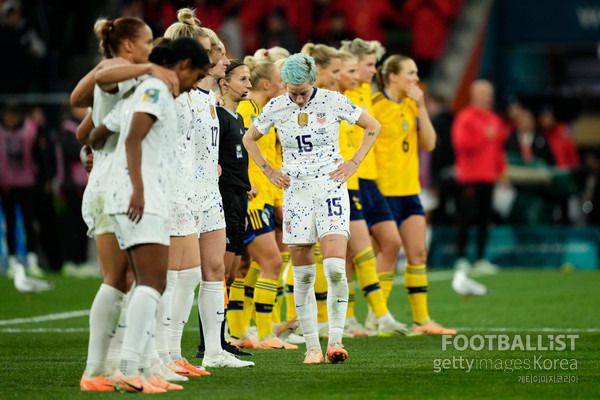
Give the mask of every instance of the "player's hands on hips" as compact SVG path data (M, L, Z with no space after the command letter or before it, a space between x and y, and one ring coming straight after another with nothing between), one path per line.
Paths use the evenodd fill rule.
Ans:
M258 189L256 186L252 185L251 186L251 190L247 192L248 199L251 200L257 197L258 193Z
M145 204L143 190L135 190L135 188L130 198L130 202L128 208L128 210L126 214L130 220L137 224L142 218Z
M93 167L93 158L94 156L90 147L86 145L83 145L80 151L80 159L85 169L88 174L90 173Z
M424 103L424 94L423 92L417 84L414 84L409 86L406 93L408 97L415 101L417 104L417 106L422 106Z
M357 171L358 167L358 163L351 159L346 161L335 170L329 174L331 180L333 180L337 182L344 183Z
M290 178L282 173L281 171L276 169L272 169L267 175L269 179L273 184L279 188L288 188L290 185Z

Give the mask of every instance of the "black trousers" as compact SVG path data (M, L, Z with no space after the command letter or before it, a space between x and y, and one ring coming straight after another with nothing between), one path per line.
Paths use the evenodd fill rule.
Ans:
M460 200L458 248L458 258L465 257L468 238L468 233L470 225L476 225L478 229L477 236L477 259L482 259L484 255L489 231L489 226L492 215L492 196L494 185L493 183L471 183L460 185Z

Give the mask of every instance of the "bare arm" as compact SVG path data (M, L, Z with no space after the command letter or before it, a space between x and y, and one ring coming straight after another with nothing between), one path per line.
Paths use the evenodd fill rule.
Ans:
M92 114L93 113L89 112L82 121L79 125L76 131L76 137L78 141L85 145L89 145L88 140L93 127Z
M266 160L257 142L263 135L258 130L254 125L251 125L247 132L244 134L243 141L249 155L273 184L280 188L285 187L285 188L289 187L290 182L290 178L286 176L279 170L273 168Z
M121 58L113 58L115 59L103 60L80 80L71 94L70 99L71 106L76 107L88 107L93 105L93 93L96 82L95 75L101 70L107 67L127 63L127 61Z
M88 139L88 143L91 148L95 150L99 149L103 147L105 142L108 137L115 133L107 128L106 126L102 125L101 126L94 128L91 132Z
M416 84L407 91L407 96L415 101L418 107L419 121L419 128L418 135L421 146L427 151L432 151L435 147L437 138L435 130L432 124L424 102L424 93Z
M361 143L352 158L346 161L330 174L330 178L336 181L344 182L356 172L359 166L375 143L381 129L380 123L366 111L363 111L360 116L356 124L365 129Z
M103 91L110 92L114 90L118 87L118 83L141 76L145 74L151 74L164 82L176 98L179 94L179 81L177 75L173 70L150 63L144 64L134 64L120 65L102 69L95 74L95 81Z
M128 169L133 189L127 213L128 218L138 224L143 215L144 209L144 191L141 168L142 158L142 141L150 130L156 119L155 117L149 114L141 112L135 112L132 118L131 127L125 142Z

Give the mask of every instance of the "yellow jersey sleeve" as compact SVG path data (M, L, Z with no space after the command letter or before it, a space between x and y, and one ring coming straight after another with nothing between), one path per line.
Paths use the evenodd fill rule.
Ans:
M356 148L354 141L354 137L353 130L360 127L353 125L349 126L346 121L341 121L339 131L339 142L340 152L343 158L347 161L355 154ZM355 173L346 182L348 190L359 190L358 173Z
M248 172L251 185L256 186L258 191L257 197L253 199L249 202L249 209L263 209L265 204L273 205L274 201L274 191L275 187L262 172L256 163L249 156L249 163ZM251 125L253 120L259 115L262 110L253 100L244 100L239 103L237 111L243 118L246 131ZM272 129L267 136L265 135L257 142L263 154L269 163L273 165L275 157L275 148L276 134Z
M408 196L420 193L418 148L418 110L416 104L413 100L406 98L400 103L392 101L383 92L378 92L373 98L374 117L381 123L382 127L380 134L375 144L376 163L378 174L376 182L383 196Z
M372 94L370 84L363 82L362 84L351 90L344 93L354 104L373 116ZM374 152L372 148L360 165L356 175L361 179L376 180L378 172ZM357 149L361 142L364 134L364 129L354 124L353 131L355 149Z

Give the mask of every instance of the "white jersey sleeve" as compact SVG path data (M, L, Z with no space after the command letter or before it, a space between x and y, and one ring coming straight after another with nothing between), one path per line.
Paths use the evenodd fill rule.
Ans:
M102 122L105 127L112 132L119 133L121 125L121 110L124 100L121 99L112 109L105 117Z

